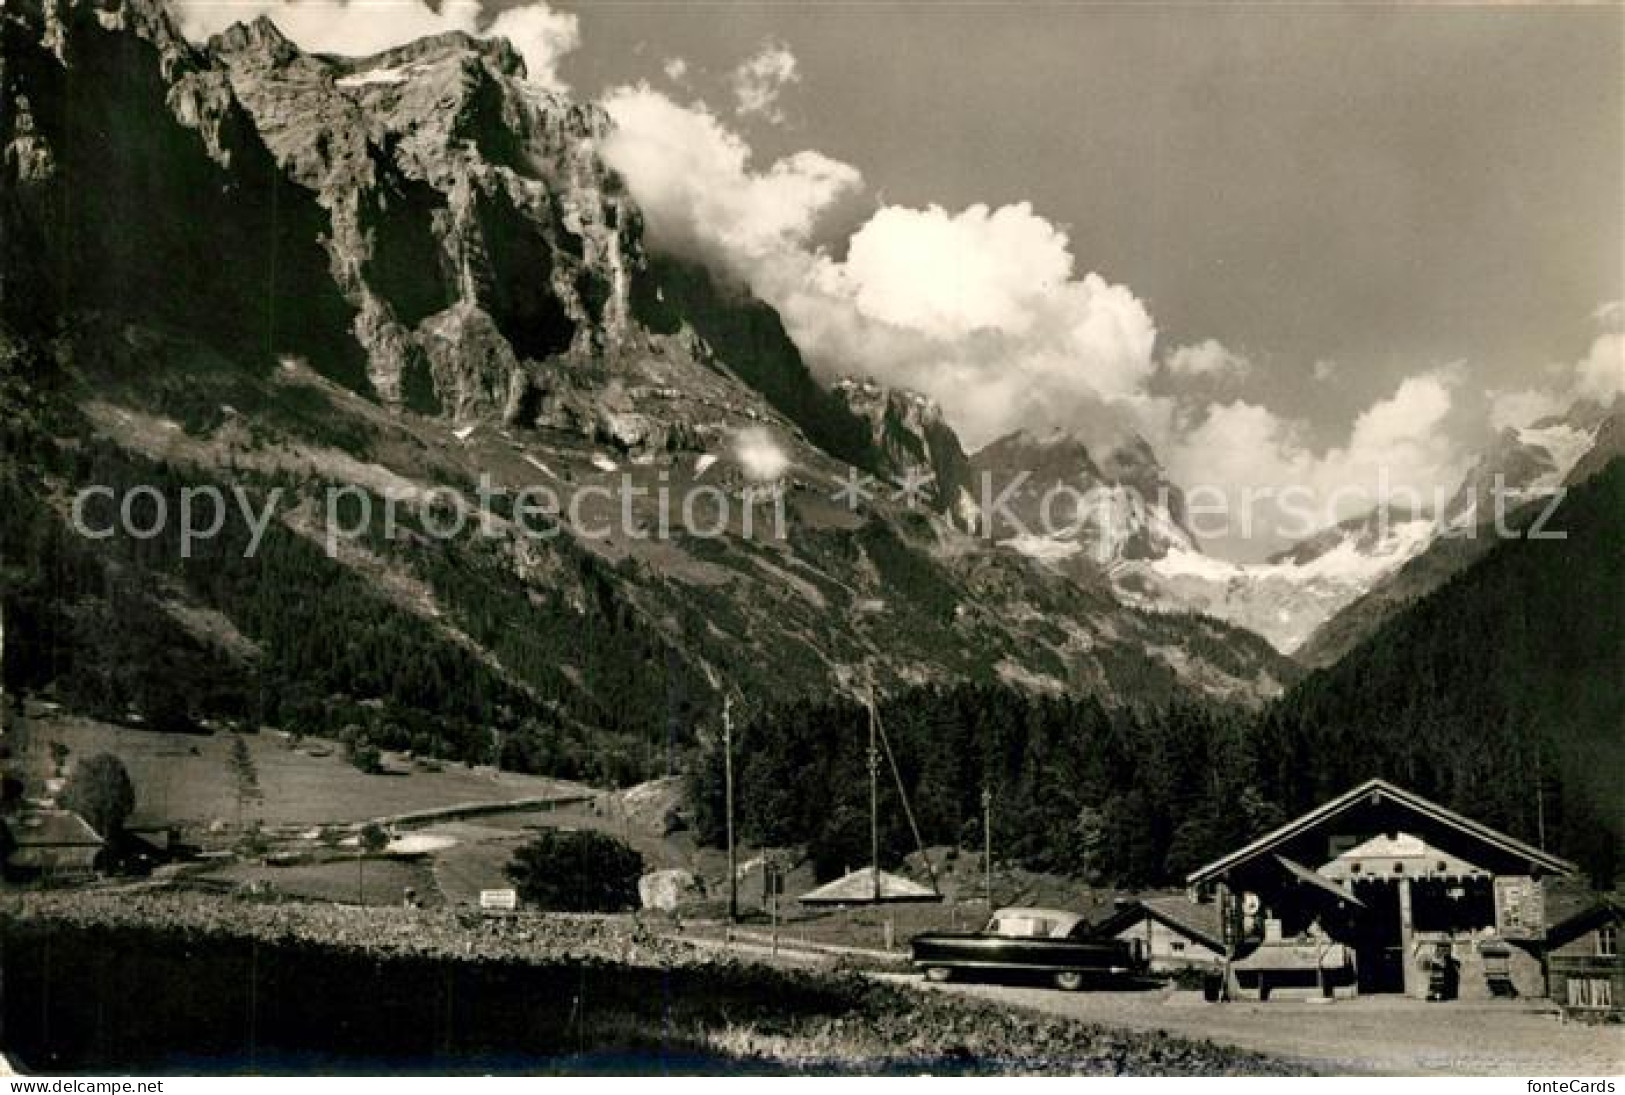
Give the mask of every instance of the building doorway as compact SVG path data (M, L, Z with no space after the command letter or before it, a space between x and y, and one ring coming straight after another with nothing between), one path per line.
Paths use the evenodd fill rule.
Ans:
M1351 943L1356 955L1359 993L1402 993L1404 989L1404 957L1399 886L1395 880L1360 880L1353 885L1354 893L1364 905L1353 918Z

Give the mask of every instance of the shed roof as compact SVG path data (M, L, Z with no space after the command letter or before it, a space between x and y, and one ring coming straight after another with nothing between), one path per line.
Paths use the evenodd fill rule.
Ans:
M1549 946L1558 946L1605 923L1625 921L1625 900L1617 893L1595 894L1593 901L1585 907L1548 927L1546 939Z
M79 814L65 810L47 810L26 814L7 823L7 830L17 848L55 846L82 846L99 848L104 842Z
M863 868L801 895L798 900L803 904L824 905L876 903L875 868ZM900 876L879 870L879 903L925 902L941 901L942 897L939 893Z
M1216 951L1223 951L1222 926L1217 903L1210 901L1197 903L1182 895L1136 898L1096 927L1097 934L1115 935L1146 918L1154 919L1177 932Z
M1245 846L1190 873L1187 877L1189 885L1196 886L1212 881L1236 866L1272 852L1280 846L1307 831L1323 825L1375 796L1517 858L1555 874L1568 875L1578 871L1573 863L1527 844L1382 779L1371 779L1255 840Z

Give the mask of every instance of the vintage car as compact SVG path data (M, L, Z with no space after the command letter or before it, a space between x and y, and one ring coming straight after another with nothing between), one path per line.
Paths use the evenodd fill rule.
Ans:
M929 980L941 982L957 976L993 973L1032 973L1048 977L1060 990L1075 991L1091 981L1143 972L1145 961L1128 943L1116 939L1095 937L1088 922L1078 914L1063 910L1039 908L1008 908L997 910L984 928L977 932L929 932L911 939L911 961Z

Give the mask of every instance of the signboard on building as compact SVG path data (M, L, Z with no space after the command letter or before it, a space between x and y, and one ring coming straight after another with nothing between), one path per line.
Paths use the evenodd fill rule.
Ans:
M1538 939L1543 937L1545 929L1543 896L1537 882L1528 876L1499 876L1494 879L1495 922L1498 934L1507 939Z

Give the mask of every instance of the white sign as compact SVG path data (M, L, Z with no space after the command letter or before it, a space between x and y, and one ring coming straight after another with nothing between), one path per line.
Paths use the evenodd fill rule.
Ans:
M518 906L518 896L515 889L491 889L481 891L479 901L482 910L516 911Z

